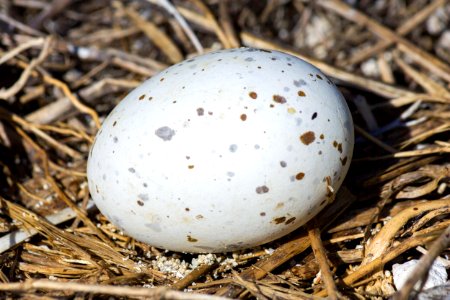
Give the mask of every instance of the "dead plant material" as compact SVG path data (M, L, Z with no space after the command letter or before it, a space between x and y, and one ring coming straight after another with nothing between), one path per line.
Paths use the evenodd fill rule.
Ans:
M44 1L0 1L0 203L0 294L12 298L37 299L113 297L119 299L131 298L214 299L232 298L249 299L319 299L328 295L332 298L405 298L437 259L449 266L448 231L450 224L449 178L450 128L450 3L444 0L378 1L345 1L341 0L301 1L134 0ZM350 171L335 199L307 226L266 245L233 253L197 255L164 251L130 238L92 207L86 179L86 162L90 147L103 119L126 94L147 78L184 59L206 52L244 46L284 51L314 64L330 77L347 99L355 124L355 149ZM391 263L421 258L415 274L401 291L397 291L391 272Z

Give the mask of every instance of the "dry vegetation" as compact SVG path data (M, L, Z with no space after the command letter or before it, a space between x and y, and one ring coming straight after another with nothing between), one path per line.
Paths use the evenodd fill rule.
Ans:
M406 300L414 283L425 275L431 263L438 258L449 266L450 206L449 188L450 116L450 2L445 0L312 1L300 0L237 1L197 0L182 1L144 0L113 1L39 0L0 0L0 231L0 298L40 299L121 298L219 299L225 297L272 299L318 299L327 295L332 299L347 297L352 299L385 298L395 293L391 272L392 265L423 256L414 277L395 297ZM313 63L334 80L348 100L356 125L356 144L351 170L335 201L305 227L282 239L265 246L240 252L214 255L192 255L168 252L136 241L122 234L92 206L87 188L85 170L88 150L101 121L126 93L146 78L187 57L215 49L237 47L242 45L286 51Z

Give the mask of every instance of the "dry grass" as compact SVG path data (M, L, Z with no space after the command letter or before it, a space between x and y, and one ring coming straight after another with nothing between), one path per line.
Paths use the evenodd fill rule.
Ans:
M220 299L224 297L272 299L318 299L328 295L330 299L379 299L391 296L396 292L390 271L392 264L422 257L414 276L394 298L407 299L415 282L424 277L434 259L447 262L450 223L449 166L450 140L450 4L447 0L360 1L352 7L340 0L302 1L298 0L236 1L195 0L183 1L149 0L54 1L0 0L0 231L0 298L45 299L108 297L123 298ZM146 78L185 58L215 49L247 46L281 50L311 62L333 79L346 97L356 124L356 146L350 172L335 201L306 226L286 237L262 247L218 255L193 255L168 252L136 241L122 234L93 207L87 188L85 170L88 151L103 118L125 94Z

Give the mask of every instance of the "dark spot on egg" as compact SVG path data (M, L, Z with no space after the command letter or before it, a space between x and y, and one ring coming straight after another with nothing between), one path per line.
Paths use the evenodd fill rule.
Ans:
M342 165L345 166L347 162L348 159L346 155L343 159L340 159Z
M321 80L324 79L318 74L316 74L316 77Z
M251 57L248 57L244 60L248 62L254 61L255 60Z
M144 206L144 202L141 200L137 200L137 204L140 206Z
M114 121L112 126L114 126L112 127L116 126L117 122L118 121Z
M336 148L337 148L338 144L337 141L333 141L333 147Z
M312 120L316 119L318 114L316 113L318 112L314 112L311 118Z
M186 206L185 211L189 212L190 210L191 209L187 207Z
M255 92L250 92L249 95L252 99L256 99L257 97L257 93Z
M155 135L162 139L164 141L170 141L175 134L175 131L169 127L168 126L164 126L159 128L155 131Z
M324 205L326 203L326 199L324 200L320 203L320 206Z
M198 239L195 238L190 235L187 235L187 241L193 243L198 242Z
M258 186L256 189L256 193L259 194L264 194L269 192L269 188L267 186L263 185L264 186Z
M273 95L273 100L274 102L282 104L286 103L286 99L282 96L278 95Z
M287 221L286 219L285 225L291 224L291 223L295 221L296 217L293 217L289 218Z
M342 148L342 143L338 143L338 144L337 148L338 152L342 153L343 149Z
M261 212L260 215L260 216L264 217L262 216L266 216L266 213L265 212Z
M151 96L147 99L150 101L154 98Z
M300 90L299 90L297 94L299 95L297 96L303 97L307 96L306 95L304 91Z
M196 112L197 110L197 113L198 116L203 116L204 114L204 109L202 108L197 108Z
M145 98L145 94L144 94L140 96L139 99L139 100L143 100Z
M134 168L130 168L127 170L131 173L135 173L136 172Z
M237 146L236 144L233 144L229 146L229 151L234 153L235 152L236 152L238 147Z
M315 136L314 132L310 131L308 131L306 132L300 136L300 139L303 144L308 145L315 141Z
M194 167L194 165L190 165L189 164L188 169L193 169Z
M114 143L117 143L118 142L118 138L116 137L114 137L113 140Z
M294 86L299 87L306 85L308 84L303 80L301 79L299 80L294 80L293 82Z
M160 79L160 82L164 81L165 78L164 77Z
M295 177L296 179L297 180L301 180L305 177L305 173L301 172L300 172L298 173L297 173Z
M286 221L286 217L277 217L279 218L274 218L272 221L273 223L278 224L284 223Z
M320 136L320 140L321 138L323 141L324 137L324 134L321 134Z
M287 163L284 161L280 161L280 165L283 169L284 168L287 166Z
M242 114L241 113L240 118L242 121L246 121L247 119L247 115L246 114Z
M200 214L195 217L198 221L199 220L204 218L203 215Z

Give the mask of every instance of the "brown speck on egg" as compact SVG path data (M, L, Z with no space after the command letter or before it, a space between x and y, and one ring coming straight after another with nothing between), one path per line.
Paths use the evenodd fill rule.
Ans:
M343 159L340 159L342 165L345 166L347 162L348 158L346 155Z
M164 77L160 79L160 82L164 81L165 78Z
M195 218L199 220L204 218L203 215L200 214L195 217Z
M144 206L144 202L141 200L137 200L137 204L140 206Z
M318 114L316 113L318 112L314 112L311 118L312 120L316 119Z
M310 131L309 131L307 132L306 132L300 136L300 139L303 144L308 145L315 141L315 136L314 132Z
M266 216L266 213L265 212L261 212L260 215L260 216L264 217L262 216Z
M269 192L269 188L268 187L264 185L265 186L260 186L256 188L256 192L257 194L261 194L268 193Z
M341 154L343 150L342 149L342 143L339 143L337 147L337 149Z
M185 211L189 212L190 210L191 209L187 207L186 206Z
M320 136L320 140L321 138L323 141L324 137L324 134L321 134Z
M291 223L295 221L296 217L293 217L289 218L287 221L286 219L285 225L291 224Z
M187 235L187 240L188 242L192 242L193 243L198 242L198 239L195 238L190 235Z
M194 167L194 165L190 165L189 164L188 169L193 169Z
M197 115L199 116L203 116L204 114L204 109L202 108L197 108Z
M296 179L297 180L301 180L305 177L305 173L301 172L300 172L298 173L297 173L295 177Z
M249 95L252 99L256 99L257 97L257 93L255 92L250 92Z
M286 221L286 217L277 217L279 218L274 218L272 221L273 223L278 224L284 223Z
M246 121L247 117L247 115L246 114L242 114L241 113L240 118L242 121Z
M297 96L304 97L306 96L306 93L304 91L300 90L299 90L297 94L299 95Z
M316 77L321 80L324 79L318 74L316 74Z
M324 205L326 203L326 199L324 200L320 203L320 206Z
M150 101L154 98L151 96L147 99Z
M282 104L286 103L286 99L282 96L278 95L273 95L273 100L274 102Z
M337 141L333 141L333 147L337 148L338 144Z
M114 126L112 127L116 126L117 122L118 121L114 121L112 126Z

